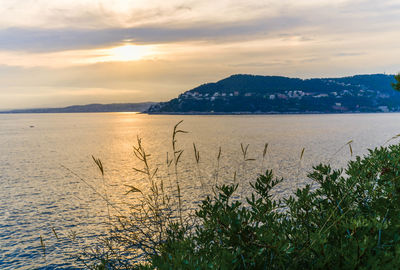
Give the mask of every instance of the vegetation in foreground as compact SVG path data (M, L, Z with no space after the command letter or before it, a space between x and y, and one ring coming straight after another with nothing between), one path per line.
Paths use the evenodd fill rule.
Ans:
M129 218L121 219L107 240L103 253L96 253L97 264L88 267L95 269L396 269L400 263L400 144L370 150L368 155L349 162L346 169L334 170L328 165L316 165L308 176L316 183L297 190L293 196L283 200L273 200L272 195L274 188L285 180L274 178L272 171L267 171L252 183L253 194L244 200L237 200L238 184L222 185L217 186L213 194L204 199L193 216L184 217L181 211L181 201L177 201L175 210L171 198L164 196L162 183L157 184L149 166L145 166L144 173L148 174L151 185L151 195L143 195L141 210ZM135 148L138 157L147 165L147 156L139 139L139 146ZM142 192L131 187L133 192ZM179 192L179 182L176 187Z
M332 169L329 165L318 165L308 176L319 185L313 190L309 185L296 191L295 195L282 201L273 201L271 195L273 188L280 183L283 179L274 179L271 171L267 171L265 175L261 175L252 185L255 194L246 199L248 206L231 199L237 189L237 185L223 185L218 187L218 192L213 198L209 197L203 201L196 213L198 221L193 231L188 231L178 223L168 229L167 237L160 246L159 253L152 256L148 268L167 269L397 269L400 263L400 145L395 145L370 151L368 156L351 161L345 171Z

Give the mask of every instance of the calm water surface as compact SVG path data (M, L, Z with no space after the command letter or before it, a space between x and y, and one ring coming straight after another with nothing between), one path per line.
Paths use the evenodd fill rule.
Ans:
M185 207L194 208L202 194L208 190L202 184L215 183L216 158L220 146L222 150L218 181L228 183L233 181L235 171L242 186L240 193L246 195L249 191L247 182L253 180L256 175L267 168L272 169L277 176L286 178L284 182L274 191L277 198L290 195L294 189L310 182L306 176L312 165L330 161L335 167L344 166L351 157L348 147L341 147L351 140L354 155L366 154L366 149L383 145L388 138L400 133L400 114L241 116L167 116L126 113L107 113L102 114L30 114L0 115L0 269L43 269L66 268L74 269L82 267L70 258L76 248L96 242L96 237L107 231L104 223L106 216L105 204L94 191L77 178L76 174L93 186L100 192L104 191L101 177L92 160L91 154L103 161L106 175L105 179L107 192L112 202L122 207L127 203L135 201L135 195L124 195L127 183L146 190L146 182L131 167L142 167L132 154L132 146L136 144L137 135L141 137L148 152L152 154L151 163L154 167L160 167L160 177L165 176L166 153L171 151L171 135L173 126L180 120L184 120L182 127L189 134L179 134L178 145L184 152L179 170L183 188ZM257 160L244 162L240 144L249 145L248 158ZM200 166L195 165L193 150L193 141L200 151ZM46 245L46 255L44 258L40 242L41 235ZM265 143L269 143L267 156L262 161L262 154ZM300 152L305 148L303 158L300 162ZM58 240L53 233L52 228L57 232Z

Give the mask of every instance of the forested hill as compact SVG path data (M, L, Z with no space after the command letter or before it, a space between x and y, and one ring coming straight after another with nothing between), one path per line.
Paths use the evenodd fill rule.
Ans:
M303 79L274 76L234 75L214 83L207 83L185 92L178 97L169 101L152 105L147 112L152 113L314 113L357 112L377 112L400 111L400 93L393 90L390 84L395 81L393 75L375 74L373 75L358 75L350 77L336 78L329 78Z

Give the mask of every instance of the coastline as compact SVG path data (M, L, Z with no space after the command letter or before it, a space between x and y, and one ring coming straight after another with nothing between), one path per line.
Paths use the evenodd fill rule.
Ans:
M335 112L320 112L316 111L304 112L151 112L129 111L91 111L83 112L79 111L73 112L24 112L20 111L16 112L12 111L0 111L0 115L15 114L95 114L100 113L132 113L138 114L159 115L318 115L355 114L381 114L400 113L400 111L392 111L388 112L376 111L365 112L357 111Z
M400 111L385 112L379 111L364 112L358 111L335 112L322 112L314 111L312 112L140 112L140 114L157 115L315 115L348 114L381 114L400 113Z

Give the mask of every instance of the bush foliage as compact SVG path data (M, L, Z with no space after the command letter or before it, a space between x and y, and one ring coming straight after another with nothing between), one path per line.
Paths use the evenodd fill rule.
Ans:
M392 83L392 86L395 90L400 91L400 73L396 75L395 76L396 83Z
M195 214L197 221L195 226L189 229L178 221L170 225L165 238L158 250L142 268L169 269L398 269L400 261L400 145L394 145L369 151L367 156L350 161L345 170L333 170L330 165L317 165L308 176L318 185L308 185L296 191L294 195L284 200L276 201L272 198L273 189L284 179L275 179L271 170L260 176L250 185L255 192L244 202L233 199L238 185L224 185L218 186L214 195L203 200Z

